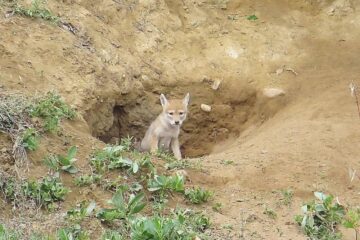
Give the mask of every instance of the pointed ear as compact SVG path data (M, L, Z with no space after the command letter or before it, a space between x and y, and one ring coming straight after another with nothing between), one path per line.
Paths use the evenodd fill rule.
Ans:
M163 93L162 95L161 93L160 97L160 101L162 106L165 107L168 103L168 101Z
M188 93L187 93L183 100L183 104L187 106L189 102L190 98L190 94Z

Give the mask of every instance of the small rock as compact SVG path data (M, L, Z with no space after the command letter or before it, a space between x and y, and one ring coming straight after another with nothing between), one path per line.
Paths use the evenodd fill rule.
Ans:
M283 73L284 69L282 68L280 68L276 70L276 75L279 75Z
M214 81L211 87L213 90L217 90L219 87L221 83L221 81L217 79L217 80Z
M277 88L264 88L263 90L263 94L267 97L272 98L283 95L285 95L285 91L283 89Z
M201 110L203 110L205 112L211 112L211 106L206 104L201 104Z
M146 75L141 75L141 79L144 81L149 81L150 80L148 76Z
M6 153L7 151L7 149L6 148L2 148L0 151L3 153Z

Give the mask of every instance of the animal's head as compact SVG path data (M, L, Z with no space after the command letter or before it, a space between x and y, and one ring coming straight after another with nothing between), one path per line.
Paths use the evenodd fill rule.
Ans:
M175 126L177 125L181 125L186 118L187 114L187 109L189 101L190 96L188 92L184 98L185 99L174 99L170 100L166 99L165 95L161 93L160 98L161 104L163 108L163 113L167 122L171 125Z

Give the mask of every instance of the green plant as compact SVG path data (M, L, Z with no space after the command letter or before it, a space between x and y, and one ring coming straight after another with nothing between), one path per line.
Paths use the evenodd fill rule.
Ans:
M183 159L181 160L177 160L170 162L169 162L165 164L165 168L168 170L179 169L183 169L191 167L191 165L189 161Z
M276 213L273 209L269 208L266 207L263 213L268 216L268 217L272 219L276 219L277 218L277 214Z
M125 168L129 170L131 172L135 174L139 171L139 165L138 163L133 161L128 158L118 157L118 158L110 160L108 167L109 170L116 169L121 168L119 169Z
M160 149L159 148L155 155L159 158L166 161L167 162L173 162L177 161L175 157L174 157L172 153L164 151Z
M76 112L67 105L61 98L61 97L53 92L48 92L45 96L39 99L30 107L29 112L32 117L38 117L44 119L44 127L45 131L54 132L58 130L59 122L60 124L61 119L65 118L70 119L74 119L76 116Z
M77 148L73 145L68 151L66 156L59 155L55 156L56 155L51 155L47 156L44 160L44 164L48 166L51 170L57 171L60 169L69 173L73 174L78 172L77 168L73 165L76 160L75 155L76 157Z
M122 240L124 239L121 234L117 232L112 230L106 229L104 233L102 235L101 240Z
M84 218L90 216L94 210L96 206L96 203L93 201L89 203L87 201L83 201L79 203L78 203L75 208L73 208L67 211L67 220L68 218L71 222L76 223L78 224L82 222Z
M182 175L168 176L160 175L162 176L155 175L153 179L149 179L148 182L148 190L151 192L155 192L159 191L161 197L165 197L165 195L169 192L173 191L178 192L184 192L184 178Z
M17 14L22 15L33 18L42 18L42 19L56 23L60 21L59 17L55 16L53 13L43 6L43 3L46 1L40 0L32 0L31 6L28 8L18 5L15 7L14 12Z
M102 221L106 222L110 222L116 219L123 219L131 217L135 214L140 212L145 206L146 205L143 201L145 195L144 193L140 193L136 195L132 194L130 196L128 200L129 201L126 201L123 190L118 190L109 202L113 207L114 208L108 209L103 209L99 212L97 214L97 218L98 218Z
M198 236L207 229L210 225L209 218L200 213L196 213L188 209L184 210L177 210L173 212L171 216L164 216L158 215L150 217L143 217L137 218L132 220L130 224L131 231L130 235L132 240L142 240L146 239L157 240L191 240Z
M352 209L348 210L345 216L343 223L343 225L345 228L352 229L355 231L355 239L358 240L358 236L360 232L360 208L356 208L358 209Z
M157 215L152 217L138 218L131 222L131 239L145 239L140 237L146 236L145 240L146 239L155 239L153 240L161 239L168 240L177 239L182 240L189 239L193 239L197 236L201 235L210 225L209 218L203 214L199 212L195 212L189 209L177 209L173 211L171 215L166 217L165 216Z
M20 232L14 230L10 230L6 229L4 225L0 224L0 239L3 240L16 240L21 239L21 235Z
M293 193L294 194L292 190L290 189L286 189L281 191L282 196L281 203L287 206L291 205L293 197Z
M90 240L89 234L85 231L82 230L80 225L77 224L71 227L59 229L57 232L57 240Z
M39 137L35 129L33 128L29 128L25 130L22 136L22 144L24 148L29 150L31 151L35 151L38 147L39 141Z
M234 161L230 160L223 160L222 159L221 164L228 165L230 165L234 164Z
M136 240L142 240L146 239L157 240L161 240L182 239L191 240L195 235L188 236L190 235L188 233L183 231L184 219L179 218L175 219L167 218L165 217L155 216L149 218L145 217L137 219L131 223L131 239Z
M133 137L128 136L125 138L121 138L120 143L121 147L122 145L125 151L130 151L132 146Z
M17 190L17 186L16 182L14 178L10 178L8 179L1 179L0 184L0 189L3 194L4 194L5 199L12 201L16 199L18 194L19 194Z
M75 179L74 181L75 185L80 187L87 186L91 185L91 184L100 182L100 181L102 177L101 175L93 174L91 175L83 175L76 178Z
M259 18L255 15L251 15L247 17L247 20L254 21L258 19Z
M221 203L215 203L212 207L212 209L216 212L221 212L222 208L223 207Z
M46 177L37 182L31 181L24 182L22 185L22 191L24 195L28 198L33 199L39 205L44 205L49 208L55 202L64 200L65 195L70 191L63 186L58 177Z
M97 150L93 155L90 160L90 164L95 168L94 170L99 173L103 173L106 169L106 166L108 166L110 162L114 162L112 167L115 168L115 162L120 158L122 153L125 151L125 147L121 145L117 145L115 146L108 146L104 148L101 150Z
M301 226L304 231L306 235L312 239L321 239L332 240L341 239L341 234L337 230L337 226L341 223L345 213L344 207L337 203L333 203L334 197L331 195L326 195L320 192L315 192L314 194L317 199L309 203L302 206L303 215L297 215L295 218L296 222Z
M199 187L196 188L188 189L185 190L185 196L190 202L194 204L198 204L206 202L213 196L213 193L211 191L205 190Z

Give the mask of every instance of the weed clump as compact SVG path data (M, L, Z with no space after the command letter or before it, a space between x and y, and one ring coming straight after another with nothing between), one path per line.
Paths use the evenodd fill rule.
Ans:
M66 195L69 191L62 183L58 177L47 176L41 180L37 181L16 181L15 178L8 177L6 178L0 178L0 191L8 201L14 202L15 205L22 204L26 202L26 200L30 200L34 201L36 205L40 206L44 206L48 209L54 208L54 203L59 201L63 201Z
M51 169L57 173L60 169L66 172L73 174L78 172L78 169L73 165L76 160L75 156L77 152L77 148L73 145L68 151L66 156L58 155L57 156L52 154L48 156L44 159L44 163Z
M74 119L76 116L76 112L71 108L62 100L60 96L53 92L48 92L46 95L36 100L34 104L30 107L29 112L32 117L38 117L44 119L44 130L51 132L56 132L58 129L60 121L64 118L69 119Z
M56 16L49 10L43 5L45 1L39 0L32 0L30 7L25 7L18 4L16 5L14 9L14 13L17 14L32 18L40 18L54 23L58 23L60 20L60 18Z
M205 190L199 187L196 188L188 189L185 190L185 196L191 203L196 204L204 203L208 201L213 195L213 194L211 191Z
M314 194L317 199L313 201L302 206L303 215L297 215L295 218L296 222L301 226L307 236L314 240L319 239L325 239L334 240L341 239L341 234L337 231L339 223L341 224L345 215L345 208L337 202L335 203L333 202L334 198L332 195L326 195L320 192L315 192Z

